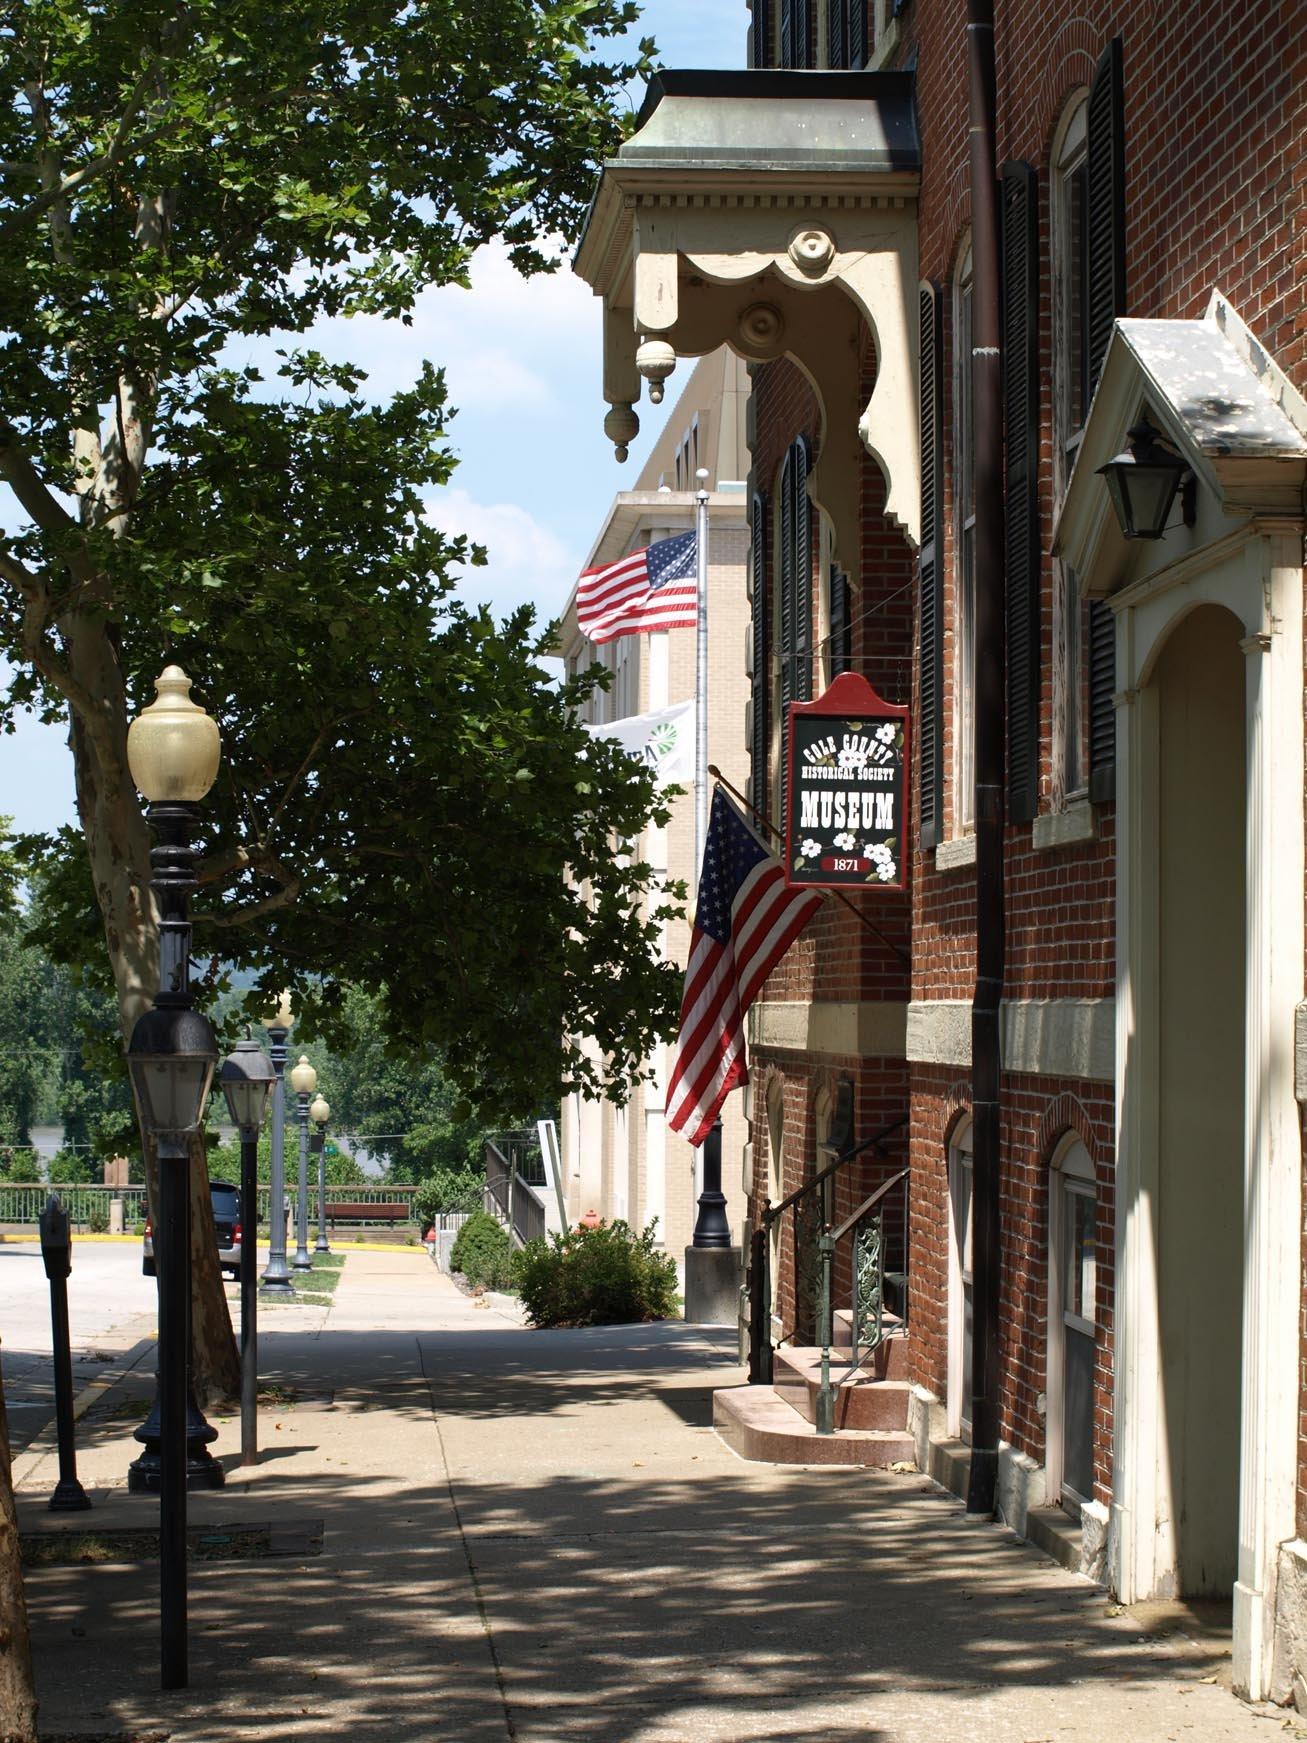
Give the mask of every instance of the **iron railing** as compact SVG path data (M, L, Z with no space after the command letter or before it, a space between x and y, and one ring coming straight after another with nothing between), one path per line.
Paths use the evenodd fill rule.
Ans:
M123 1200L125 1222L129 1228L149 1216L145 1185L110 1187L94 1184L0 1183L0 1225L36 1225L51 1191L58 1195L74 1226L81 1228L100 1223L108 1227L110 1200ZM413 1219L412 1200L419 1188L410 1185L329 1187L327 1198L327 1212L330 1217L333 1205L391 1205L401 1203L408 1206L408 1221ZM258 1188L258 1221L268 1222L270 1189L265 1183ZM294 1204L295 1190L291 1187L286 1194L288 1204ZM311 1193L312 1204L316 1204L316 1188Z
M523 1155L523 1149L510 1142L507 1155L500 1147L504 1134L484 1141L486 1179L483 1194L484 1208L507 1228L516 1246L520 1247L534 1239L543 1239L546 1232L546 1205L535 1189L535 1183L521 1173L517 1165ZM537 1156L541 1155L538 1142L532 1137ZM542 1162L540 1184L544 1184L544 1171ZM526 1133L506 1136L527 1138Z
M902 1118L833 1158L831 1162L774 1207L765 1203L760 1224L752 1231L748 1277L749 1323L749 1381L754 1384L771 1384L773 1373L771 1231L787 1211L792 1211L794 1306L793 1323L779 1341L820 1341L828 1352L832 1341L834 1253L839 1239L854 1233L852 1268L856 1298L860 1264L867 1300L874 1292L881 1304L872 1321L864 1322L862 1349L875 1348L866 1338L873 1325L876 1344L882 1337L886 1285L892 1282L898 1291L901 1312L906 1319L906 1271L886 1272L885 1216L882 1208L875 1225L878 1231L875 1242L863 1229L894 1185L906 1180L906 1169L865 1201L836 1232L831 1227L830 1200L834 1176L868 1150L884 1156L884 1142L907 1124ZM855 1298L852 1305L856 1322L860 1301ZM906 1240L906 1209L902 1225Z

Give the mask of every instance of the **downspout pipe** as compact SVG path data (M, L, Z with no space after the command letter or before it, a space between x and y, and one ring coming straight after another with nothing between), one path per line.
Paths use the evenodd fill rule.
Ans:
M975 732L976 976L972 1010L973 1242L972 1450L966 1506L969 1514L994 1514L998 1471L998 1319L1000 1275L1000 1008L1005 972L1005 919L1003 886L1005 603L998 221L995 130L996 90L993 0L967 0L972 258L972 355L970 360L973 416L975 599L974 728Z

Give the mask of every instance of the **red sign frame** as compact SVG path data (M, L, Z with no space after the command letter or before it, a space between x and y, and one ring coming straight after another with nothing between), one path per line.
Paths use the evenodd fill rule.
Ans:
M789 704L784 848L786 880L791 887L842 888L897 894L905 891L911 780L910 706L887 703L860 674L842 673L815 701ZM833 722L833 730L822 732L822 722Z

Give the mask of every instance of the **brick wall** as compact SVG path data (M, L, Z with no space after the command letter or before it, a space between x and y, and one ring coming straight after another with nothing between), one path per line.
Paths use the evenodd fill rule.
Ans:
M1054 575L1050 556L1052 509L1050 155L1059 123L1113 36L1123 37L1127 210L1127 313L1147 317L1198 317L1218 287L1297 386L1307 390L1307 38L1299 0L1216 0L1183 9L1115 0L1005 0L997 18L998 158L1027 160L1039 175L1042 270L1040 304L1042 569L1041 812L1062 803L1053 763ZM1096 1166L1098 1197L1095 1485L1104 1500L1110 1479L1113 1330L1113 1094L1109 1085L1009 1074L1003 1081L1002 1194L1001 1435L1042 1463L1047 1347L1049 1163L1062 1133L1079 1131ZM1094 839L1053 850L1036 850L1030 825L1007 828L1008 998L1104 998L1114 991L1115 816L1111 803L1093 807ZM966 244L969 219L964 11L918 0L903 14L899 65L914 55L923 152L919 234L921 275L950 284ZM943 1397L947 1383L947 1135L969 1104L969 1082L956 1068L917 1065L910 1072L912 1347L915 1377ZM814 1163L814 1111L820 1090L845 1073L857 1084L859 1136L898 1116L909 1099L904 1062L826 1058L758 1049L753 1062L754 1215L767 1185L767 1087L783 1082L787 1192ZM880 475L869 459L863 467L862 588L854 607L854 665L888 698L901 701L915 685L912 561L900 535L884 521ZM911 944L913 999L969 999L974 976L974 873L939 870L934 852L912 856L910 906L876 905L874 919L895 945ZM901 961L850 915L829 903L768 983L765 999L892 1000L908 996ZM770 494L783 451L800 431L818 443L818 411L799 371L785 362L754 370L755 482ZM952 307L945 299L945 817L953 816L951 541ZM1307 1403L1303 1404L1299 1528L1307 1532ZM840 1186L842 1204L871 1189L872 1164ZM782 1314L793 1314L793 1274L787 1261L778 1286ZM1303 1388L1307 1400L1307 1295L1304 1291Z

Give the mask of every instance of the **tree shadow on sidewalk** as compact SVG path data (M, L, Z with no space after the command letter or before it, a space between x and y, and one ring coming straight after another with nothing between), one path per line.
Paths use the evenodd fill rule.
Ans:
M640 1327L623 1334L422 1333L427 1382L402 1373L399 1353L381 1363L375 1474L323 1477L270 1469L247 1498L225 1497L225 1515L323 1521L321 1556L196 1565L192 1581L193 1688L177 1696L157 1694L157 1569L138 1565L37 1569L29 1583L41 1685L50 1733L156 1722L176 1739L280 1736L376 1743L519 1738L520 1743L674 1743L727 1738L759 1743L842 1743L977 1736L999 1743L1050 1734L1046 1720L1108 1688L1176 1680L1178 1660L1109 1609L1102 1590L1068 1576L1004 1531L974 1522L924 1478L852 1469L788 1470L729 1459L710 1438L686 1438L687 1400L733 1372L720 1348L692 1333ZM616 1405L666 1404L666 1457L705 1455L701 1472L618 1469L618 1453L596 1450L591 1425L610 1422ZM341 1334L331 1340L337 1411L362 1407L368 1366L396 1334ZM427 1418L436 1407L429 1461L397 1490L387 1459L385 1411ZM442 1476L441 1443L457 1432L463 1461L474 1433L483 1437L487 1466ZM495 1425L516 1417L520 1448L507 1463ZM897 1728L906 1704L926 1728ZM1020 1712L1005 1696L1016 1690L1033 1698ZM642 1433L657 1432L658 1416L641 1413Z

